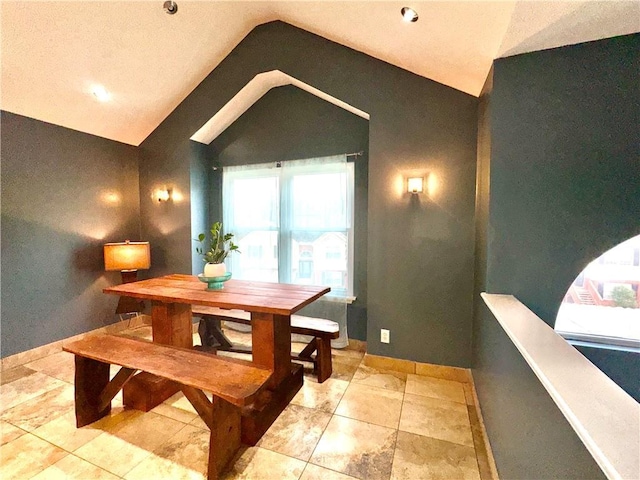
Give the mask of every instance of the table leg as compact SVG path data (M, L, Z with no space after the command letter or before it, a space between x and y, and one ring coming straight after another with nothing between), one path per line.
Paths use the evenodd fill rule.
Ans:
M242 442L254 446L289 403L302 386L303 378L303 370L302 365L291 363L291 353L290 317L286 316L251 312L253 363L271 369L273 373L268 390L264 398L242 412Z
M253 363L268 368L274 372L271 383L271 387L275 387L284 381L291 373L291 362L290 358L291 344L290 317L288 316L251 312L253 356Z
M154 342L169 345L185 348L193 348L191 304L187 304L152 302L152 333Z
M154 342L169 345L185 348L193 348L191 305L186 304L152 302L152 333ZM123 403L127 406L147 412L180 390L180 386L174 382L143 372L130 379L123 388Z

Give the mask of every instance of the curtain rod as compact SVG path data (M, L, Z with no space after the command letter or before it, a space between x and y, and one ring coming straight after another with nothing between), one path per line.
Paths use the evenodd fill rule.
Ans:
M362 150L358 152L343 154L347 157L360 157L364 155L364 151ZM223 169L224 167L220 165L215 164L210 168L215 171ZM278 167L284 161L277 161L273 162L276 163ZM270 163L272 162L268 162L266 163Z

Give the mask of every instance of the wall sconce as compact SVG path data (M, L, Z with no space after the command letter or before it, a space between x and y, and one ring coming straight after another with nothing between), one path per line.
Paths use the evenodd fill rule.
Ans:
M156 197L159 203L160 202L164 202L169 201L172 197L172 193L171 189L161 189L156 192Z
M412 177L407 179L407 192L413 194L423 193L423 188L424 181L423 177Z
M121 271L122 283L129 283L137 280L137 269L150 269L150 247L149 242L131 242L127 240L125 242L115 243L108 243L104 245L104 259L106 271ZM131 297L120 297L116 312L118 314L143 311L144 304Z

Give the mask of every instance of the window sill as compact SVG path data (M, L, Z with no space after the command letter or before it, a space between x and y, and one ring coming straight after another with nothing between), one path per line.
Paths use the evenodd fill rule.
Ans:
M333 296L329 294L322 297L321 297L323 300L330 301L338 303L342 303L351 304L358 298L354 296Z
M608 478L637 478L639 469L640 435L640 411L636 401L570 345L550 327L513 296L482 293L482 298L543 385L593 457Z
M604 349L626 351L636 353L640 353L640 346L638 341L604 336L598 335L584 334L573 332L567 332L556 330L556 332L568 342L573 345L582 345L591 347Z

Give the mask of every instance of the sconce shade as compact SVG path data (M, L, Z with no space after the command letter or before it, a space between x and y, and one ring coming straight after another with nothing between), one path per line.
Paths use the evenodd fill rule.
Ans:
M132 242L126 241L118 243L108 243L104 245L104 252L105 270L110 271L128 271L142 269L148 269L150 266L150 247L149 242Z
M165 202L170 200L171 198L171 191L168 189L162 189L157 191L156 195L158 200L158 202Z
M423 178L421 177L414 177L412 178L408 178L407 183L407 189L408 193L422 193L423 191Z

